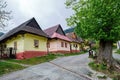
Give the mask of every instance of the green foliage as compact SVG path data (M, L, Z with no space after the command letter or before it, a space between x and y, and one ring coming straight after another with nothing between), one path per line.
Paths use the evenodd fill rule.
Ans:
M14 71L19 70L24 68L24 67L17 64L15 64L4 62L0 62L0 75L1 75Z
M118 0L68 0L66 1L66 5L68 8L72 8L74 10L75 14L71 16L71 17L67 19L67 22L69 26L76 26L75 29L76 33L83 38L93 38L97 40L102 40L100 39L107 40L119 40L120 38L120 15L119 17L120 13L120 1Z
M87 75L91 77L92 77L93 73L92 72L88 72Z
M108 78L104 75L105 76L96 76L100 79L104 79Z
M93 68L92 69L100 71L107 70L107 66L104 64L96 64L95 62L91 62L90 61L89 66Z
M10 59L8 61L20 63L24 64L33 65L38 64L52 60L56 58L56 55L52 54L47 54L49 55L44 56L31 58L27 59L20 60Z
M120 49L119 49L114 53L120 54Z
M113 49L117 49L117 44L115 43L117 42L113 43Z
M74 32L74 27L70 27L72 28L69 28L63 31L66 33L69 33Z

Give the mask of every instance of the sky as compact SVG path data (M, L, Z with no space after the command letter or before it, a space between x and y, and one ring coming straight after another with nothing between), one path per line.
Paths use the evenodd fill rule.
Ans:
M8 5L7 8L7 10L13 11L12 12L11 14L12 18L8 23L8 25L4 30L4 32L7 32L15 27L16 27L26 21L32 18L32 17L36 17L35 18L40 26L43 30L52 26L59 24L61 24L62 28L65 29L70 28L67 25L66 18L71 17L69 16L73 14L73 11L71 9L67 9L65 5L65 1L67 0L6 0Z

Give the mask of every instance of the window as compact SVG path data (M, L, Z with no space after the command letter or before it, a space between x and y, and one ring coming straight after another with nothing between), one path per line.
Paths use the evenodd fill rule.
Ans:
M73 44L73 47L75 47L75 44Z
M78 46L77 44L73 44L73 45L76 49Z
M65 43L65 47L67 48L67 43Z
M62 41L61 43L61 47L64 47L64 43Z
M17 49L17 42L14 42L14 49Z
M34 47L37 48L39 47L39 40L34 40Z
M77 48L78 47L77 43L75 47Z

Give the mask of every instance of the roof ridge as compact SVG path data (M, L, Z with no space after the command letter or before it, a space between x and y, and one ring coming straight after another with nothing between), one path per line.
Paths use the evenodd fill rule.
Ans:
M14 28L5 34L0 38L0 41L4 40L5 39L10 37L22 31L22 32L28 32L29 33L35 34L40 36L48 37L48 35L40 28L39 24L37 22L34 17L26 21L17 27ZM32 20L35 20L33 23L30 23ZM29 23L30 23L30 24ZM29 26L29 27L28 27ZM39 28L38 27L39 27Z

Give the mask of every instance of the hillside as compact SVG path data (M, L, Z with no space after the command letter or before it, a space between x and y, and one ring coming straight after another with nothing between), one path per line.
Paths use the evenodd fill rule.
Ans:
M0 37L5 33L1 32L0 32Z
M74 32L74 27L70 27L72 28L69 28L63 31L66 33Z

